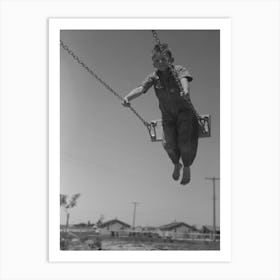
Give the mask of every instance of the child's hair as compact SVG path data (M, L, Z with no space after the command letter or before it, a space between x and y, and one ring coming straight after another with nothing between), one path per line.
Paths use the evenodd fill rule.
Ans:
M160 53L164 55L167 55L171 62L172 64L174 61L174 57L173 59L172 53L168 48L168 44L166 43L159 43L161 44L156 44L153 49L152 52L152 58L156 55L154 54Z

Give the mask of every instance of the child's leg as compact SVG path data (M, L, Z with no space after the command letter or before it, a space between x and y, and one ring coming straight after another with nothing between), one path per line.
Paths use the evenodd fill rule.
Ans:
M178 126L178 146L180 150L182 159L184 166L183 173L183 177L181 183L184 185L190 182L190 167L194 160L197 152L198 140L198 125L196 120L194 117L190 117L188 113L180 113L177 124Z
M181 112L178 117L177 125L178 135L177 140L178 138L178 145L184 166L191 166L196 156L198 144L198 124L194 116L190 116L188 112Z
M180 158L180 152L177 145L177 132L176 123L175 121L167 120L163 120L162 127L163 125L163 146L169 157L173 163L174 164L174 168L172 176L174 180L178 180L180 175L180 171L182 166L179 162Z

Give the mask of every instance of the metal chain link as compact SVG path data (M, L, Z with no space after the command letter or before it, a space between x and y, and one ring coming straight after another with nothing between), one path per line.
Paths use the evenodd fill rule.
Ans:
M175 69L173 65L169 60L170 59L166 59L167 63L168 61L168 66L179 87L181 96L185 96L188 98L184 100L186 100L189 106L189 107L197 119L200 125L200 121L201 117L200 116L195 109L191 101L189 96L184 94L184 90L182 86L181 82ZM161 52L165 57L166 55L157 33L155 30L152 30L152 34Z
M124 101L123 97L122 97L116 92L104 81L92 70L70 49L62 40L60 40L60 44L65 51L81 66L96 79L112 93L119 99L122 101ZM129 107L130 109L150 131L150 127L151 125L141 117L141 115L130 105Z

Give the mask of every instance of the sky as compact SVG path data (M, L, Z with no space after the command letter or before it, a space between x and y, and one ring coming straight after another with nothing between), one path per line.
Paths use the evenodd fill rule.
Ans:
M70 223L90 222L95 223L102 214L105 221L116 218L129 224L133 221L133 202L137 202L135 226L159 226L176 221L198 226L213 224L213 184L204 177L220 177L220 41L218 30L157 30L161 41L168 43L175 59L174 64L185 66L192 74L194 79L190 84L191 100L199 114L211 114L211 137L200 139L196 158L191 168L191 182L184 187L172 179L173 164L169 159L160 142L151 142L146 128L130 110L121 105L121 101L86 71L68 54L61 47L60 68L60 91L61 111L60 115L61 155L61 193L71 196L76 193L81 193L77 206L71 210ZM142 82L148 74L154 71L151 59L151 51L155 42L151 30L62 30L61 39L79 56L81 60L120 95L124 96ZM161 115L153 87L147 93L132 101L132 105L146 121L160 119ZM220 224L220 191L219 180L216 184L216 225ZM65 213L61 210L61 222L65 223Z

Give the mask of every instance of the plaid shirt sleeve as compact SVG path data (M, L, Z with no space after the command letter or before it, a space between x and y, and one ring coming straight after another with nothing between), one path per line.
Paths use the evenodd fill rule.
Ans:
M191 74L185 67L178 65L177 64L175 68L178 74L179 79L183 78L187 78L187 79L190 83L193 79L193 78Z
M149 89L149 87L150 89L152 85L153 87L154 81L154 76L155 75L152 74L148 75L145 79L145 80L139 85L143 87L143 93L146 93Z

